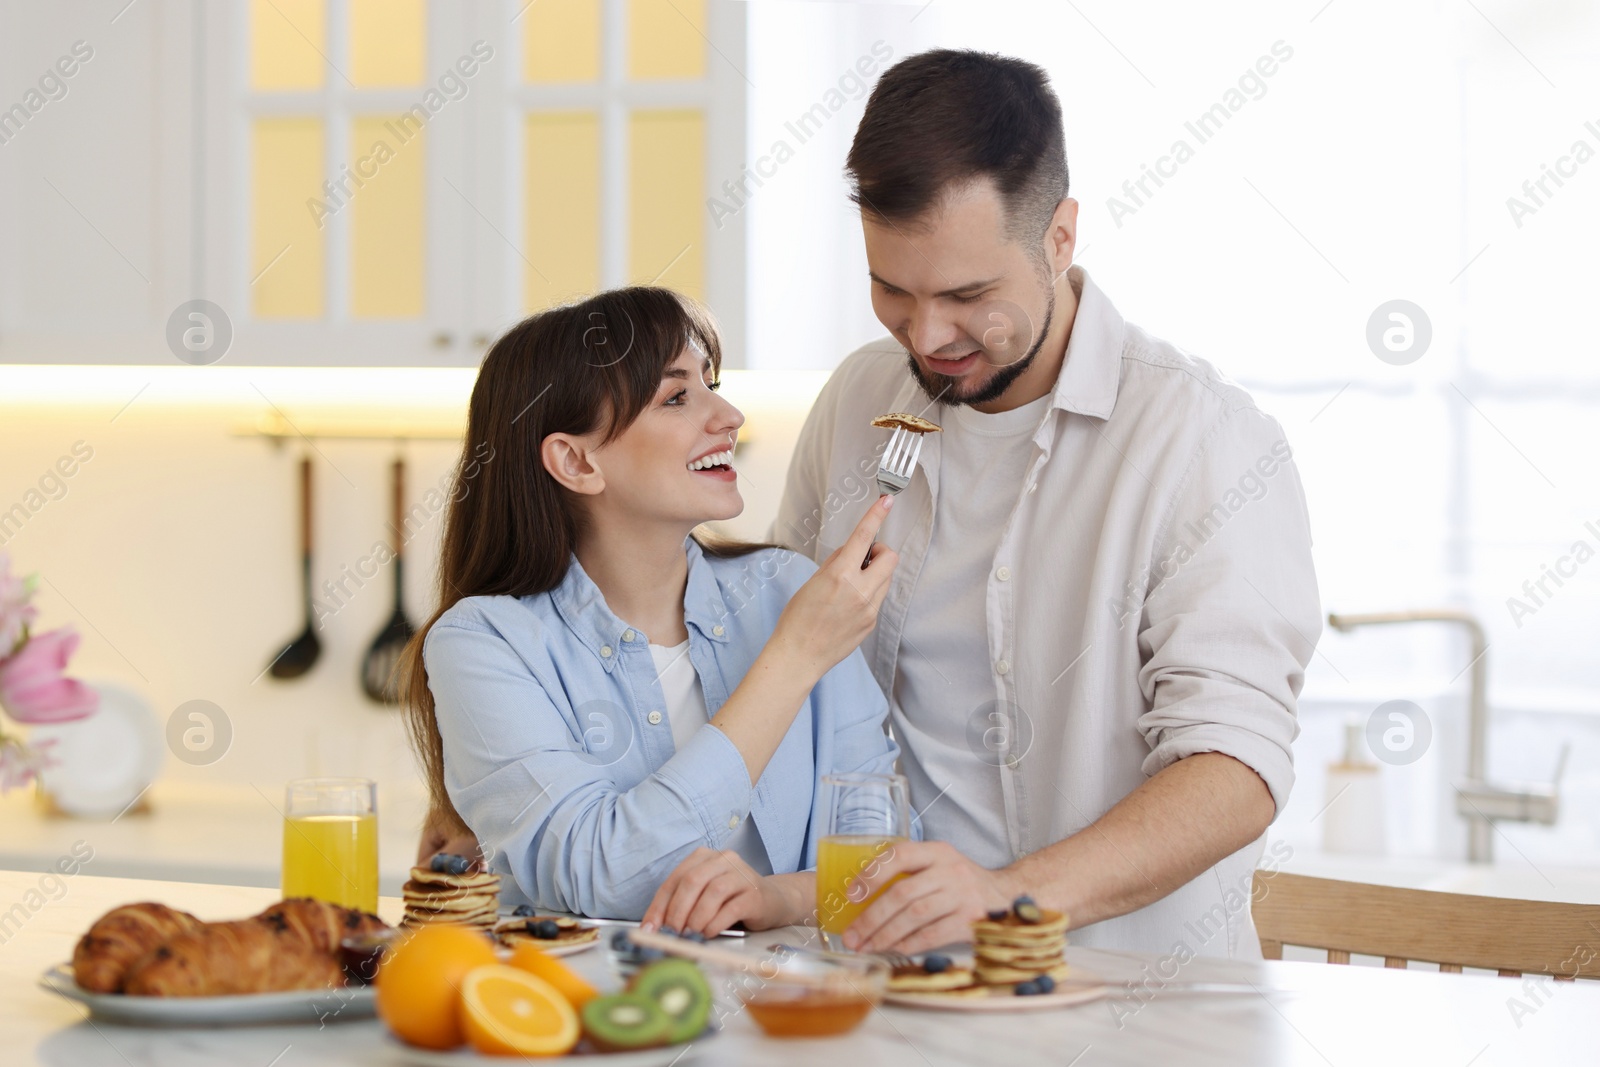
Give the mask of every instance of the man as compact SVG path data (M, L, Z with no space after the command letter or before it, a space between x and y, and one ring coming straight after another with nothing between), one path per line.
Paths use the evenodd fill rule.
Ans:
M1014 58L941 49L909 57L885 73L871 94L846 164L862 219L874 311L893 337L866 345L842 362L820 394L799 439L772 537L821 560L838 547L873 498L866 490L889 432L868 425L876 414L916 413L944 427L924 438L919 467L879 534L902 557L875 631L861 647L885 692L926 841L898 846L866 884L886 888L845 935L851 948L913 952L969 938L968 923L1024 894L1069 914L1076 944L1187 955L1260 956L1248 904L1265 830L1290 793L1296 701L1321 623L1304 495L1281 427L1212 367L1127 323L1074 260L1077 208L1069 193L1060 106L1042 69Z

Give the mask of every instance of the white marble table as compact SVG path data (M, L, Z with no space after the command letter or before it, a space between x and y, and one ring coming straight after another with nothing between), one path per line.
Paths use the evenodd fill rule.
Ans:
M1454 1067L1592 1062L1600 1036L1600 985L1304 963L1193 963L1181 968L1177 980L1246 982L1256 990L1239 994L1185 994L1150 980L1148 1002L1126 996L1065 1010L1026 1015L961 1015L885 1007L852 1034L840 1038L781 1041L765 1038L747 1017L736 1015L693 1063L928 1067L961 1063L1090 1067L1158 1063L1164 1067L1308 1064L1331 1067L1419 1064ZM270 889L96 877L86 874L43 885L36 873L0 871L0 1064L60 1067L185 1067L204 1064L269 1067L333 1064L385 1065L399 1062L376 1021L210 1030L153 1030L88 1023L84 1009L37 986L37 977L46 967L68 958L75 940L97 916L119 903L156 899L212 919L252 914L277 897ZM1130 980L1156 974L1156 957L1073 949L1070 960L1079 969ZM615 986L601 948L569 961L603 988ZM759 936L756 944L805 936L792 929ZM399 900L385 897L379 909L390 920L399 917ZM1513 998L1529 1010L1513 1014Z

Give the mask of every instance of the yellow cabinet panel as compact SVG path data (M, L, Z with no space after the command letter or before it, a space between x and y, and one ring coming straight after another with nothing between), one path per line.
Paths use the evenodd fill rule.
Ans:
M602 17L600 0L536 0L521 16L523 27L523 79L529 83L556 83L591 82L599 79L601 64L601 33Z
M351 315L356 318L417 318L424 312L425 254L425 135L415 122L400 116L359 116L352 123L352 162L345 186L350 189L347 208L351 213Z
M322 88L326 70L326 14L323 0L249 0L250 85L253 90L301 90Z
M324 305L324 210L324 152L322 120L315 118L265 118L253 122L251 141L251 310L256 317L267 318L311 319L322 317Z
M357 87L411 86L420 85L424 79L426 28L426 0L350 0L349 12L350 60L349 75Z
M628 51L628 77L633 80L670 79L694 79L704 77L706 70L706 0L629 0L627 33Z
M640 110L630 116L629 215L629 275L631 282L668 285L704 300L704 194L705 116L699 110Z
M538 112L525 118L525 237L524 292L527 309L536 310L589 293L600 286L600 128L598 115L592 112Z

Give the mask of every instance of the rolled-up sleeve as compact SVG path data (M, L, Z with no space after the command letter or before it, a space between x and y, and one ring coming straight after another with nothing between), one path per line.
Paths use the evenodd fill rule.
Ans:
M668 873L696 847L720 848L729 835L728 814L748 815L753 794L745 761L729 739L709 723L653 773L625 789L612 772L624 751L605 757L587 751L580 724L561 709L521 655L491 625L439 624L428 633L423 653L443 745L446 786L453 805L487 849L503 855L521 890L540 906L593 916L638 919ZM621 732L616 744L636 743L624 709L611 704L613 719L599 726Z
M1179 759L1201 752L1225 753L1252 768L1264 781L1281 813L1293 783L1292 743L1297 733L1296 703L1322 624L1312 557L1309 520L1303 489L1281 426L1253 407L1223 413L1190 463L1158 537L1138 640L1144 660L1138 680L1149 707L1137 723L1150 749L1142 770L1150 776Z

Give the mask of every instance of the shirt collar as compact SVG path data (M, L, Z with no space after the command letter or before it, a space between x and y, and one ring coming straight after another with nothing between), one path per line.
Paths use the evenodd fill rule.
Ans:
M611 611L598 587L582 567L576 556L572 555L563 581L548 594L568 628L598 657L608 672L618 660L620 648L647 647L647 636L635 630ZM728 610L714 571L698 543L691 536L685 543L688 571L684 602L686 623L696 628L705 639L726 644L728 637L724 624ZM624 640L624 634L633 633L633 641Z
M1069 269L1068 279L1079 299L1064 361L1054 390L1052 407L1104 419L1109 418L1115 403L1119 383L1126 322L1083 268L1075 265Z

